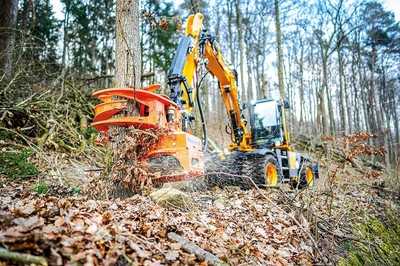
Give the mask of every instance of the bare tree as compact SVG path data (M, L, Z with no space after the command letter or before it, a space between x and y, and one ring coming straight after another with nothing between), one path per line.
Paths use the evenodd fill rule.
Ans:
M335 3L320 1L318 3L318 11L320 15L319 28L314 30L314 34L318 42L322 64L322 86L318 91L319 104L318 108L324 134L330 133L334 135L336 127L333 112L331 92L328 85L329 76L328 78L329 70L328 68L329 60L333 53L339 49L345 39L355 28L349 29L345 32L343 29L345 24L347 25L353 14L356 8L348 15L346 14L343 0L339 0ZM328 110L328 114L326 111L325 101L327 100ZM330 23L330 27L327 27L327 23ZM332 30L327 30L329 28Z

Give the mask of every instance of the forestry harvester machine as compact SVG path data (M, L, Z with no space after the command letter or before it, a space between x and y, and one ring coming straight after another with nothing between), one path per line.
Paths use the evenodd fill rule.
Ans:
M231 135L232 142L229 146L230 154L225 158L235 165L235 171L240 175L244 169L236 169L245 164L246 173L258 186L276 186L283 182L288 182L298 187L311 186L318 175L318 166L309 159L294 151L290 144L284 109L289 107L285 101L263 99L255 101L241 107L239 101L236 72L227 65L215 39L203 26L203 15L199 13L189 16L186 23L185 34L181 37L169 71L168 82L170 93L169 97L156 93L161 85L154 85L144 88L114 88L101 90L92 94L102 101L95 108L95 116L92 124L103 136L107 136L111 127L133 127L139 129L162 129L163 134L141 160L146 164L151 171L159 172L159 178L156 182L168 182L192 179L205 175L206 170L204 154L207 148L207 132L198 92L205 74L199 79L199 70L202 66L218 80L218 86L228 117L229 123L227 132ZM194 119L194 100L198 103L199 111L202 122L203 134L202 140L192 134L191 130ZM137 111L132 114L121 116L133 100ZM243 114L244 108L248 108L249 126Z

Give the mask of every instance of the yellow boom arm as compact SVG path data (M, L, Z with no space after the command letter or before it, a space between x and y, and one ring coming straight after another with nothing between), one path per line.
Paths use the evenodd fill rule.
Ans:
M238 149L242 151L251 149L249 142L251 137L246 127L246 122L242 117L238 93L237 80L235 73L225 63L220 49L217 45L215 40L209 35L204 35L201 44L204 56L207 60L206 68L219 82L219 89L228 115L230 119L233 138L233 142L230 146L230 150Z
M229 148L232 150L239 150L244 151L251 150L250 143L251 136L246 127L246 122L243 118L241 112L238 93L237 80L235 73L228 67L214 38L203 29L203 15L199 13L188 17L185 34L181 39L169 73L169 82L171 89L171 98L181 106L184 111L191 113L193 104L192 99L196 93L196 72L200 58L204 58L207 60L206 67L209 72L219 81L219 88L230 122L232 141Z

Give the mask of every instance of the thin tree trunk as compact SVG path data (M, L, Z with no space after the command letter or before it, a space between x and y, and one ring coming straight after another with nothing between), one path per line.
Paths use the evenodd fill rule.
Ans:
M233 14L232 13L231 2L229 1L227 1L227 7L228 25L228 41L230 53L230 63L235 66L235 53L234 49L233 40L232 23L232 18Z
M349 114L349 118L354 117L353 122L354 120L354 127L355 131L359 131L360 129L360 111L359 104L360 100L358 99L358 95L359 89L357 86L357 75L355 69L355 67L357 64L355 57L354 52L353 52L351 64L351 74L352 80L351 78L352 84L351 83L354 94L353 95L353 114L351 117Z
M279 91L281 100L286 99L286 93L284 84L283 73L284 69L283 68L283 60L282 41L282 37L280 19L279 4L279 0L274 0L275 17L276 39L277 51L278 73ZM282 124L283 122L283 129L285 133L285 142L288 143L290 142L289 135L289 130L287 126L287 122L283 119ZM288 117L286 109L283 109L283 118L289 118Z
M327 86L327 59L324 52L322 50L322 85L318 90L318 96L319 104L318 111L322 128L322 131L324 135L328 134L329 130L327 115L325 104L325 91L326 93L328 89Z
M330 133L331 135L335 135L336 133L336 125L335 120L332 103L332 99L331 90L330 90L327 85L325 90L327 97L327 105L328 109L329 119L328 118L330 125Z
M254 96L253 95L253 90L252 77L253 73L251 60L252 58L250 54L250 48L248 44L246 48L247 74L248 81L247 84L247 89L246 87L248 94L247 101L249 101L253 100ZM244 102L244 99L243 100Z
M280 96L283 100L286 96L284 87L283 70L283 60L282 43L281 28L280 21L279 4L279 0L274 0L275 16L276 37L277 53L278 72L278 76L279 88Z
M339 103L340 109L340 119L341 131L342 129L344 135L348 135L347 118L346 109L345 98L344 80L343 82L344 77L343 60L341 48L340 46L337 50L338 57L339 79L339 91L340 99Z
M64 69L66 66L66 59L68 43L68 31L69 23L70 5L70 1L65 1L65 9L63 25L63 42L62 61L62 68Z
M301 38L299 38L300 44L300 59L299 63L300 83L299 90L300 102L300 124L303 124L304 120L304 77L304 47Z
M239 0L235 0L236 18L236 26L238 34L239 50L239 56L240 60L239 64L240 76L240 84L241 88L239 90L241 93L241 100L244 102L248 101L247 100L246 93L246 89L244 79L244 63L245 65L244 58L244 52L245 54L244 47L243 34L242 29L243 31L242 22L242 15L241 13Z
M393 100L394 102L392 107L393 109L394 124L395 134L395 139L393 147L394 147L395 155L395 159L394 164L395 162L400 160L400 131L399 120L400 118L397 112L397 109L396 100L394 97ZM394 96L394 93L393 94Z
M268 31L267 27L263 26L262 37L262 45L260 49L262 49L262 57L260 61L261 67L261 90L264 98L269 97L271 97L271 93L269 87L271 86L270 85L266 76L266 71L265 69L266 65L265 61L267 52L264 47L267 45L267 37Z
M345 75L344 76L344 86L345 102L346 106L347 124L347 130L346 134L351 134L353 130L351 115L351 111L353 104L351 104L351 95L349 94L348 85L348 81Z
M8 79L11 78L13 72L12 59L13 52L14 48L15 38L15 30L18 8L18 0L0 0L0 68Z
M373 46L372 49L371 62L369 86L368 95L368 102L369 106L368 111L368 115L370 122L371 127L370 129L372 133L376 133L377 129L377 125L375 117L375 113L373 109L376 107L374 101L375 97L374 95L375 91L374 72L374 67L376 55L375 49Z

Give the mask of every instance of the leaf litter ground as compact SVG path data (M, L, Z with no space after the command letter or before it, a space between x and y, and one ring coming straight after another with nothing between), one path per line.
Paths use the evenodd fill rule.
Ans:
M205 191L192 191L187 193L192 200L190 206L184 209L173 207L163 207L155 203L147 196L138 194L125 199L93 199L94 179L88 183L89 190L84 190L82 195L72 196L56 186L55 193L51 186L46 196L38 196L32 189L33 181L0 182L0 203L0 245L12 251L18 251L46 257L50 265L208 265L186 251L180 245L167 237L168 232L174 232L210 252L231 265L310 265L314 263L333 263L343 252L337 251L342 242L351 237L351 225L362 219L366 213L378 212L392 204L393 198L382 197L380 188L370 189L379 178L367 171L362 174L356 172L348 162L344 164L321 160L326 175L320 182L318 189L295 192L283 189L277 190L263 190L255 189L243 191L236 187L230 187ZM98 190L109 184L98 179ZM10 261L2 264L9 265Z
M71 197L63 198L52 196L39 197L30 191L31 186L28 182L1 188L0 199L2 203L0 213L0 243L11 250L48 257L49 265L61 265L79 263L87 265L124 265L132 262L145 265L156 265L203 264L195 256L184 251L181 246L167 238L167 232L175 232L230 264L260 264L267 265L310 264L312 260L312 246L303 231L308 229L308 224L304 219L301 231L282 209L270 206L264 199L258 196L255 190L244 191L234 188L221 191L197 192L190 193L194 203L186 210L158 206L146 196L136 195L127 199L105 200L90 200L84 197Z

